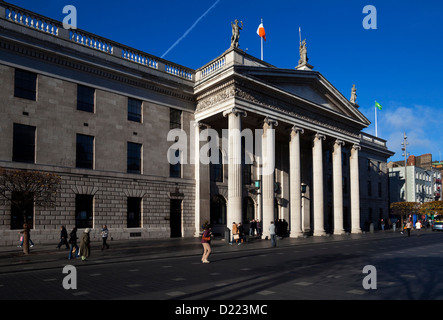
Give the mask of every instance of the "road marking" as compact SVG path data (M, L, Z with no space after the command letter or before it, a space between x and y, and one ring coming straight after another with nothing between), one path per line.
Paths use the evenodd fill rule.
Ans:
M362 295L366 294L366 291L360 290L350 290L352 291L348 291L347 293L357 295Z
M128 288L136 288L144 286L141 284L130 284L132 285L127 285Z
M72 294L75 296L79 296L88 295L91 293L84 291L82 292L78 292Z
M99 273L95 273L97 274L90 274L91 277L97 277L103 275Z
M294 285L306 287L313 285L313 283L305 282L297 282L299 283L295 283Z
M172 281L178 281L176 282L181 281L186 281L186 279L184 278L174 278L176 279L172 279Z
M57 281L57 279L46 279L42 281L46 282L50 282Z
M248 268L245 268L241 269L241 271L249 271L252 269Z
M176 291L167 293L165 294L172 297L182 296L180 295L185 295L186 293L179 291Z
M219 273L212 273L208 275L212 276L218 276L222 274Z
M134 270L129 270L129 272L138 272L141 270L137 269L132 269Z
M228 283L218 283L220 284L216 284L215 287L223 287L229 285Z
M163 266L163 268L166 268L164 269L169 268L174 268L171 266Z
M400 277L405 278L413 279L417 277L415 275L407 274L402 274L404 275L400 275Z
M271 295L276 293L271 291L265 290L257 293L260 295L265 296Z

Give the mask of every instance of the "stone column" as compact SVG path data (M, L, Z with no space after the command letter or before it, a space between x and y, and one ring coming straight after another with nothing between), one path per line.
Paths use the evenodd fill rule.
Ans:
M325 136L317 133L314 139L313 154L313 196L314 218L314 236L323 236L326 234L324 228L324 193L323 160L323 148L322 143L326 138Z
M274 188L275 184L275 135L274 126L278 126L278 122L270 119L266 118L264 122L263 130L262 151L262 199L263 221L262 219L263 236L270 238L269 228L270 224L274 219L274 210L275 192Z
M334 235L341 235L345 233L343 226L343 180L342 157L342 146L344 146L344 142L340 140L337 140L334 145L333 160L333 186L334 220Z
M290 237L293 238L303 237L302 215L301 208L302 210L301 179L301 159L300 136L302 134L304 134L304 130L294 126L291 131L291 137L289 150L290 152L290 231Z
M228 153L228 193L227 216L227 227L230 228L233 222L237 223L242 222L242 198L243 194L242 177L242 163L241 159L242 155L241 142L241 116L247 117L247 113L236 108L233 108L223 113L224 117L228 117L229 142Z
M195 230L194 237L200 237L201 227L201 223L200 200L200 189L201 185L200 172L200 131L201 123L197 122L193 122L194 130L194 155L195 181Z
M351 150L350 163L350 170L351 204L351 233L357 234L362 232L361 228L360 217L360 198L359 175L359 151L362 148L358 145L354 145Z

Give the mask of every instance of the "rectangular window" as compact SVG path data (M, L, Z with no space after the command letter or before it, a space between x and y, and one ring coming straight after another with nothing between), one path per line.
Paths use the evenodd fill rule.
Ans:
M170 129L181 129L182 127L182 112L178 110L172 109L170 109Z
M86 228L93 228L93 204L94 196L90 195L76 195L76 209L75 213L76 227L81 229Z
M94 137L85 135L77 134L76 151L76 167L84 169L94 169Z
M141 123L142 121L142 101L136 99L128 98L128 120Z
M36 142L35 137L36 128L32 126L23 125L19 124L14 124L13 129L13 161L17 162L30 163L35 163L35 146Z
M13 204L11 206L11 230L24 230L24 224L27 223L31 230L34 226L34 204L33 200L34 196L33 194L26 194L22 192L12 192L12 200Z
M128 142L127 145L127 171L128 173L132 173L141 174L142 168L141 157L142 145L140 144L132 143Z
M174 164L170 164L170 177L175 178L181 178L181 164L179 160L178 163ZM181 155L181 154L180 150L173 150L169 151L174 153L174 156L170 157L170 159L174 159L174 157L180 159Z
M94 113L95 99L95 89L81 85L78 85L77 90L77 110L93 113Z
M37 78L37 74L19 69L15 69L15 77L14 96L20 98L36 101Z
M127 200L127 228L141 228L141 208L142 200L143 199L139 198L128 197Z

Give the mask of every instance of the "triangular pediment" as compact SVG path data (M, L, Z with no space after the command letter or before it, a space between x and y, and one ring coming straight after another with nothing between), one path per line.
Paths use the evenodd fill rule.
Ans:
M319 112L331 112L336 115L341 115L347 118L351 118L355 121L360 122L363 126L367 126L371 123L358 109L358 105L353 104L346 98L326 79L318 72L314 71L303 71L272 68L252 68L242 68L235 70L246 76L255 79L268 86L270 90L274 89L285 93L302 101L306 101L313 108L317 107Z

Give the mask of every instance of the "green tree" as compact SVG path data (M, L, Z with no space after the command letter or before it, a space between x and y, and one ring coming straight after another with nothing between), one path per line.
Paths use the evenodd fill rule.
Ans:
M55 207L56 196L62 179L59 175L37 171L15 170L4 169L0 168L0 200L4 200L12 206L18 209L23 215L23 235L24 239L23 246L23 252L29 255L29 221L27 221L26 208L33 206L46 208Z

